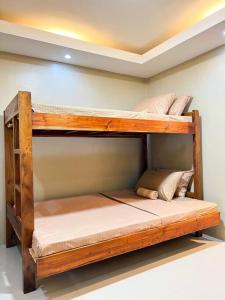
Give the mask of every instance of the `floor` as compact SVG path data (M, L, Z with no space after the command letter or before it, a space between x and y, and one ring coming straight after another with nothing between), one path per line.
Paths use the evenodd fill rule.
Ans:
M22 299L31 300L42 300L49 299L66 300L70 299L83 300L134 300L138 299L143 300L167 300L171 299L176 300L191 300L207 299L225 300L225 242L214 240L204 236L204 238L198 239L187 236L138 251L91 265L46 279L41 282L39 288L34 292L23 296L21 289L21 259L17 248L15 247L6 250L4 245L0 246L0 300L18 300Z

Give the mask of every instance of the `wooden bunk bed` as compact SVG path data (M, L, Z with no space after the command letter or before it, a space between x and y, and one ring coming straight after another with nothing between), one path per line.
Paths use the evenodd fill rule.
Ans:
M10 103L4 112L5 132L5 152L6 200L6 246L11 247L19 243L21 247L23 270L23 288L25 293L35 290L37 281L42 278L114 256L162 242L173 238L195 232L200 233L203 229L217 225L220 221L220 216L218 210L211 211L196 218L188 218L182 221L134 232L92 244L36 258L32 250L32 242L34 227L34 207L33 184L32 155L32 136L38 136L42 137L61 136L66 137L70 136L87 137L140 137L143 142L143 169L147 169L147 135L153 133L166 133L189 134L193 135L194 192L188 192L188 197L202 200L201 153L201 140L199 112L195 110L186 114L192 117L192 122L182 122L158 120L148 120L71 115L62 115L33 112L30 93L21 91Z

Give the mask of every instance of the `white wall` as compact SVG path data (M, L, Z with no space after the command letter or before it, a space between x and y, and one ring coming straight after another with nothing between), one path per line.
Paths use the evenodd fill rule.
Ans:
M1 137L0 144L0 243L4 242L5 222L4 171L4 153L3 112L6 106L16 94L18 90L27 90L32 92L32 98L34 102L107 108L130 109L134 103L143 98L145 91L143 81L130 77L117 75L99 71L19 56L0 53L0 133ZM35 198L39 200L70 195L128 187L133 185L139 175L140 159L140 141L136 140L120 139L50 138L34 138L33 142L34 160L34 170Z
M225 125L225 45L189 62L163 73L149 80L146 87L146 94L150 96L170 92L195 96L190 109L199 109L202 120L202 139L204 196L205 200L217 202L221 211L223 222L225 221L225 177L224 173L225 167L225 137L224 133ZM152 149L152 162L154 162L154 166L160 167L179 168L189 168L191 164L191 147L190 138L171 136L166 136L165 141L162 136L155 136L151 139ZM218 237L225 239L225 229L223 223L215 229L210 230L210 233Z
M18 56L0 53L0 128L1 132L0 147L0 192L0 244L4 241L4 223L5 212L4 189L3 109L19 90L31 90L34 102L70 105L76 105L123 109L130 109L134 103L146 96L156 95L173 91L179 94L189 94L195 97L190 108L199 109L202 117L203 149L203 166L204 198L218 203L224 221L225 217L225 203L224 199L225 189L224 179L225 159L224 151L225 141L223 130L225 126L225 47L221 47L196 59L163 73L146 82L131 77L121 76L109 73ZM93 139L33 138L34 164L35 198L39 200L83 193L127 187L132 186L136 180L140 169L140 144L139 140L109 139ZM190 137L173 135L155 135L151 140L153 166L162 167L187 169L192 165L191 142ZM224 225L220 225L209 233L225 239Z

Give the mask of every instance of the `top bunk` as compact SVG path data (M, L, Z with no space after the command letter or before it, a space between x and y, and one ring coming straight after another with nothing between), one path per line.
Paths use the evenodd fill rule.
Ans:
M166 133L189 134L195 134L199 126L199 113L196 109L181 116L174 116L142 112L126 111L106 109L101 109L81 107L56 106L31 103L31 92L20 91L16 96L9 104L5 110L5 125L12 126L15 118L20 121L24 118L31 118L29 123L32 130L33 136L103 136L107 137L120 136L137 136L150 133Z

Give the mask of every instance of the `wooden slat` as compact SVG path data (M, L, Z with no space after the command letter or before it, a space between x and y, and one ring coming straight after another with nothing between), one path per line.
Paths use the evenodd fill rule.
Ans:
M96 131L101 131L108 132L112 131L117 132L130 132L153 133L171 133L190 134L194 134L194 124L191 122L163 121L153 120L126 119L118 118L96 117L90 116L64 115L50 114L42 113L32 113L32 122L33 130L38 129L43 129L50 130L48 129L64 130L68 129L73 130Z
M15 191L16 189L19 193L20 191L20 185L19 184L15 184Z
M4 115L5 113L5 120L4 118L5 124L6 124L15 117L18 113L18 99L17 94L15 97L9 104L5 110Z
M37 267L37 275L39 279L58 273L62 272L111 257L135 250L165 241L174 238L194 232L199 230L217 225L220 221L220 214L216 211L202 215L198 218L189 218L183 221L167 225L163 227L155 228L133 233L128 235L105 241L96 244L54 254L36 259Z
M13 150L14 154L18 154L19 156L20 152L20 149L15 149Z

